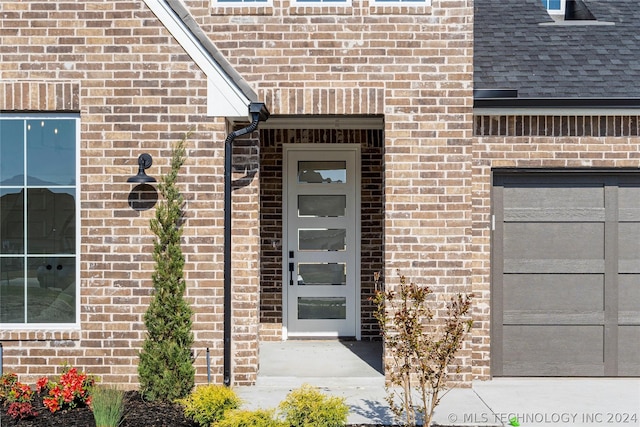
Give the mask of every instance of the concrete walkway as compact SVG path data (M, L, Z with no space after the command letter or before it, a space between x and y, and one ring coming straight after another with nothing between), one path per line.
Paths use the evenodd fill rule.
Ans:
M471 388L452 389L443 398L435 413L434 423L444 426L509 426L511 418L516 417L521 427L540 427L563 426L593 427L602 426L640 427L640 379L508 379L474 382ZM291 390L305 384L316 386L328 394L344 397L350 408L349 424L393 424L394 418L385 400L384 378L382 374L381 347L379 343L337 341L295 341L262 343L260 349L260 369L256 386L235 388L248 409L275 408Z

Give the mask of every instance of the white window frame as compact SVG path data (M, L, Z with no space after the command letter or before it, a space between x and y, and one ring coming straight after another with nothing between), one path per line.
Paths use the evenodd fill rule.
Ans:
M29 114L19 113L1 113L0 119L20 120L24 121L33 120L44 120L57 119L74 120L75 124L75 187L76 191L75 204L75 252L74 256L75 262L75 322L69 323L0 323L0 328L6 331L20 331L43 330L50 331L73 330L80 330L81 298L80 287L81 289L80 274L81 231L80 172L80 118L79 114L62 113L33 113ZM26 259L29 254L23 253L22 256ZM25 216L25 227L28 222ZM26 160L26 148L25 146L25 162Z

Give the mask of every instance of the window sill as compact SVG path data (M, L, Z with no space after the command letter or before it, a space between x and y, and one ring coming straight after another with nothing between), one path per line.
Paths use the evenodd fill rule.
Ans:
M81 331L79 327L74 326L70 328L46 329L19 329L9 330L3 329L0 333L0 341L42 341L65 340L81 340Z
M371 15L431 15L432 9L430 2L422 4L407 5L390 2L385 3L379 2L378 3L370 2L369 5Z

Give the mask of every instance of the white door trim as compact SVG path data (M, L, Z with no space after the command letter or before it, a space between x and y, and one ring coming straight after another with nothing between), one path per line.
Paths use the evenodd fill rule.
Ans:
M282 252L282 339L286 340L290 337L287 326L289 319L288 304L289 288L287 284L289 271L287 267L288 263L288 228L285 221L288 210L288 185L287 181L288 161L288 152L294 150L351 151L355 152L355 184L356 188L355 195L356 208L355 223L355 260L354 270L355 278L355 296L354 300L355 310L355 339L361 340L361 234L361 192L357 190L361 189L361 150L359 144L338 144L306 143L296 144L284 143L283 148L283 167L282 212L283 217L282 226L283 239ZM315 334L311 333L307 336L311 337Z

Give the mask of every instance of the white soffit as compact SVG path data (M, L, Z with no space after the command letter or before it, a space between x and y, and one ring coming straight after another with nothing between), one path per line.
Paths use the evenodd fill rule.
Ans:
M188 29L184 23L163 0L143 0L146 4L196 64L207 75L207 115L213 117L247 117L250 101L211 57Z

